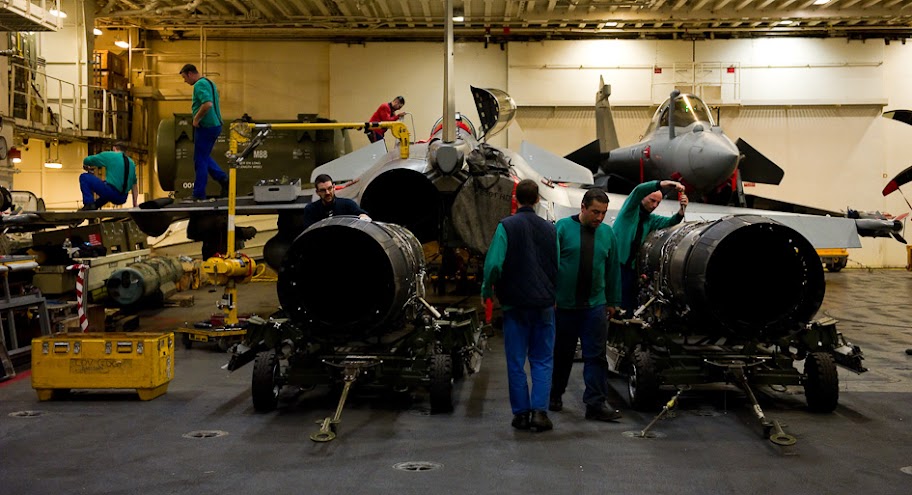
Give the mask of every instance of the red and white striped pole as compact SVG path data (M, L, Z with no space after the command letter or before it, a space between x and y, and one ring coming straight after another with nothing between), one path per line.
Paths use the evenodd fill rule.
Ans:
M67 266L67 270L77 270L76 283L77 312L81 331L84 333L88 332L88 323L85 311L86 301L86 296L84 288L85 275L89 265L85 264L75 264Z

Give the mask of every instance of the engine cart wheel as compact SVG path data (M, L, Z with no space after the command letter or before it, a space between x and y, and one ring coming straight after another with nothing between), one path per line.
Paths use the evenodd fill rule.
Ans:
M838 375L834 358L829 353L815 352L808 355L804 364L805 380L804 386L806 398L809 409L814 412L827 413L831 412L837 407L839 395Z
M826 264L826 267L829 272L839 272L845 265L839 262L832 262Z
M274 410L278 404L278 398L281 386L278 382L278 378L280 371L279 365L275 349L258 353L255 359L253 371L252 388L252 397L255 410L259 412L268 412Z
M454 380L458 380L464 378L466 369L465 360L461 354L455 349L451 354L452 371L452 375Z
M185 349L191 349L193 345L193 342L190 337L188 333L182 333L182 338L181 336L182 343Z
M628 390L631 407L639 411L651 411L657 409L660 401L660 383L655 360L651 352L637 345L632 355L628 377Z
M430 381L429 390L431 413L433 414L453 412L453 400L452 396L453 386L453 364L451 355L436 354L431 356L429 368Z

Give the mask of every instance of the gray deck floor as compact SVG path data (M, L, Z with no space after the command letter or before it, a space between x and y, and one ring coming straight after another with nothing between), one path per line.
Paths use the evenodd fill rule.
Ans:
M614 402L626 416L616 425L583 420L581 370L575 366L563 412L551 414L556 430L539 434L512 430L501 338L494 336L480 372L456 386L457 406L453 414L429 416L423 395L410 405L398 405L377 398L355 397L347 404L337 440L319 445L307 437L318 428L315 421L333 413L335 399L319 388L271 414L255 414L250 400L250 365L232 374L220 369L227 357L209 347L177 348L175 377L166 395L145 403L131 393L76 393L70 401L39 402L27 378L0 384L0 492L5 495L78 493L101 494L291 493L346 494L510 493L735 494L912 493L912 428L912 357L903 352L912 346L912 272L849 270L827 276L827 295L821 312L840 319L839 329L864 350L870 372L859 376L840 369L840 405L832 415L807 413L801 387L762 400L767 415L786 424L786 430L798 438L796 446L781 448L761 438L761 431L740 391L726 387L686 393L674 417L660 422L655 428L662 438L638 440L623 433L642 429L653 417L627 408L625 383L613 378ZM164 310L142 317L143 330L163 329L206 316L219 293L201 290L195 307ZM264 313L276 305L273 284L255 284L242 287L241 307ZM435 470L399 471L393 465L413 461L440 464ZM193 440L182 435L195 430L222 430L227 436ZM24 409L42 411L41 416L25 418L9 416Z

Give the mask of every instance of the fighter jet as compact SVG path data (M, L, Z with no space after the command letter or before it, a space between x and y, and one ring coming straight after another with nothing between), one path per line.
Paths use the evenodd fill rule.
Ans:
M379 141L316 168L310 180L323 173L349 185L337 190L337 196L357 200L373 219L405 226L422 242L438 241L445 248L466 248L476 253L484 253L500 220L511 213L513 190L519 179L530 178L542 183L543 197L539 213L550 220L557 220L556 211L577 206L570 198L567 188L556 184L593 185L593 175L588 169L529 143L523 143L519 153L490 145L486 141L510 125L515 115L516 103L502 90L471 87L480 120L480 129L464 114L454 112L452 119L437 121L428 140L410 144L409 158L403 160L398 149L387 150L385 142ZM298 234L285 235L280 229L280 233L288 240Z
M683 183L692 199L714 204L732 204L736 206L748 206L743 199L742 181L772 184L780 184L784 171L742 140L733 143L714 119L709 108L698 96L673 91L670 96L657 110L639 143L620 148L609 103L612 88L601 79L596 97L596 110L597 140L565 157L596 172L596 184L614 193L626 193L643 181L670 179Z
M691 210L744 212L738 209L730 210L707 207L713 205L759 210L765 216L780 217L784 213L816 216L845 217L855 220L857 234L868 237L892 237L903 243L901 222L878 212L861 212L847 208L847 212L838 212L745 194L742 183L747 182L779 185L784 177L784 171L742 139L733 142L723 131L706 104L698 96L672 91L669 98L657 109L641 140L634 145L620 147L609 103L612 88L600 78L600 86L596 96L596 118L597 140L565 156L570 160L585 166L595 173L594 183L613 193L626 193L643 181L671 179L682 182L692 200L703 204L692 203ZM816 247L853 247L824 244L813 232L805 231ZM800 220L808 225L816 225L814 220Z

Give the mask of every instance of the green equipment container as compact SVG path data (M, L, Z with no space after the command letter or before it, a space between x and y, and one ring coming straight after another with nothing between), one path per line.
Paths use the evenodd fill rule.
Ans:
M273 130L266 138L265 143L258 147L249 158L240 164L237 171L237 195L250 195L257 180L286 177L293 179L299 178L304 187L309 187L312 169L351 151L352 147L346 130L299 131L295 130ZM174 114L174 118L164 119L159 124L157 139L157 170L161 187L166 191L174 191L176 199L191 196L195 178L193 158L194 148L194 137L191 114ZM226 121L210 156L227 172L226 154L229 148L229 136L230 121ZM257 123L329 123L333 121L310 114L299 114L297 120L256 120ZM207 195L216 195L220 189L219 184L213 180L207 182ZM251 120L245 115L244 120Z

